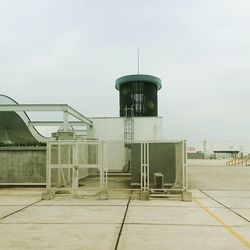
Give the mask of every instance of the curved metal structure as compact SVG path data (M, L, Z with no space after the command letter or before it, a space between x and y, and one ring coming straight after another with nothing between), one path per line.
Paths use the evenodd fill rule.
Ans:
M34 126L29 126L30 120L26 112L20 111L16 112L12 111L0 111L0 143L7 144L36 144L40 142L47 142L49 139L43 136L36 130ZM0 105L7 105L12 104L18 105L18 103L9 97L4 95L0 95Z

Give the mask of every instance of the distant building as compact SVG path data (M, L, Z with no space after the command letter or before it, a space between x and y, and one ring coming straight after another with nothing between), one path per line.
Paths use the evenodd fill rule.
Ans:
M189 158L190 157L192 157L192 153L194 156L198 152L202 153L204 156L204 158L211 159L224 159L240 157L241 155L245 155L249 153L250 151L250 141L248 142L226 142L206 141L202 141L204 142L197 143L193 146L188 148L190 149L188 150L187 150ZM189 150L192 149L194 150Z

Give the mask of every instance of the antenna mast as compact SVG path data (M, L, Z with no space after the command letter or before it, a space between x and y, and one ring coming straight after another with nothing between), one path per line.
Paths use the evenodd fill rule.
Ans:
M139 76L139 62L140 64L139 57L139 47L137 47L137 72Z

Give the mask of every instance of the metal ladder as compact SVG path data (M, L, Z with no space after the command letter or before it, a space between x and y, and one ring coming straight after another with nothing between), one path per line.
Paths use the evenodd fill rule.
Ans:
M126 106L125 111L124 128L124 140L125 144L130 144L134 139L134 110L131 106L131 108L127 108Z

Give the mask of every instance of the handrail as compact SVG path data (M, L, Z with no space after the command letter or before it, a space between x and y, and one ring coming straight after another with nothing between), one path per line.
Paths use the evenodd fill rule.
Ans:
M240 158L236 158L226 162L226 166L247 166L249 161L249 155L246 155Z

